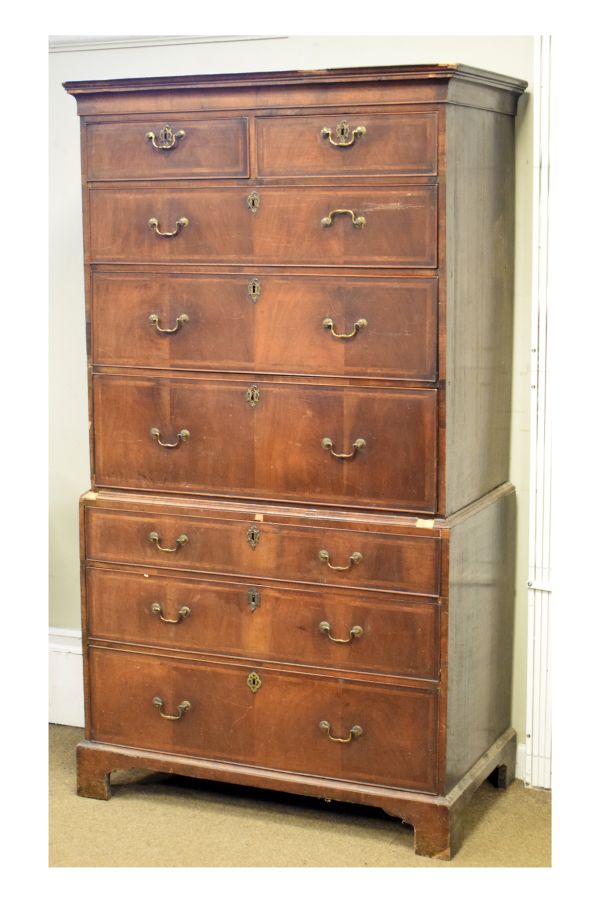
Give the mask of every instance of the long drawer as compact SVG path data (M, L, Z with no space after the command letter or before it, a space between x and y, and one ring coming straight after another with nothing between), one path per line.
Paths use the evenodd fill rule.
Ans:
M197 580L88 567L86 571L88 627L89 637L119 642L273 661L299 663L355 671L367 671L433 680L439 679L439 603L408 596L389 597L355 592L329 591L325 594L314 588L282 588L254 583Z
M436 476L437 391L433 389L380 389L198 379L95 375L94 380L94 427L96 484L100 486L161 490L243 497L353 505L423 512L435 511Z
M90 507L86 509L85 535L87 560L144 565L178 570L295 582L438 596L440 591L440 540L434 537L333 528L229 519L221 516L191 516L182 514L114 511Z
M315 277L274 276L260 272L250 275L179 275L94 273L93 282L92 358L95 364L200 370L377 377L435 381L437 366L437 279L360 279L347 276Z
M403 188L359 187L333 187L262 188L249 192L247 188L232 187L191 189L91 189L90 194L90 261L97 262L181 263L185 262L273 264L310 264L319 266L362 265L435 268L437 264L437 189L435 185L414 185Z
M433 792L436 784L438 690L409 688L272 670L264 668L182 662L175 659L90 648L89 658L91 678L91 737L97 741L133 747L342 779ZM333 738L349 741L341 744Z

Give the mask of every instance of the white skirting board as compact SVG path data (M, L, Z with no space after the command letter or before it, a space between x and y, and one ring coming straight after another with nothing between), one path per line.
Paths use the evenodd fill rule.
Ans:
M49 646L50 686L49 717L50 723L84 727L83 679L81 631L63 628L51 628ZM516 775L519 780L525 780L525 743L517 745Z
M84 717L83 666L81 631L67 628L50 628L49 637L49 723L84 727Z

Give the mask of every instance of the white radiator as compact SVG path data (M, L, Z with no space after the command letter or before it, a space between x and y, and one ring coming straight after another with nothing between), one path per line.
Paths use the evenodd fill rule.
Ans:
M550 650L551 554L551 511L550 507L551 445L550 393L547 379L548 297L548 256L550 104L550 36L541 36L535 42L534 123L534 171L533 216L531 394L530 513L528 597L528 659L525 776L525 784L546 789L551 787L551 665Z

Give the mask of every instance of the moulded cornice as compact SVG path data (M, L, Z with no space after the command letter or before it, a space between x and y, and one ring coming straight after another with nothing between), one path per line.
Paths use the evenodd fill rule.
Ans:
M220 35L216 36L198 35L82 35L51 35L49 39L49 53L125 49L145 47L176 45L210 43L223 43L247 41L280 40L288 36L275 36Z

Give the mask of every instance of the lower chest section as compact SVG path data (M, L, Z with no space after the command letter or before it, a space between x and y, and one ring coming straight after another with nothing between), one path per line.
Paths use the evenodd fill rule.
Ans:
M436 531L398 525L393 532L372 522L315 517L316 511L276 516L268 507L249 518L237 506L163 505L158 499L152 504L132 501L131 507L84 507L86 657L89 737L96 742L296 774L431 793L438 792L444 691L444 622L442 542Z

